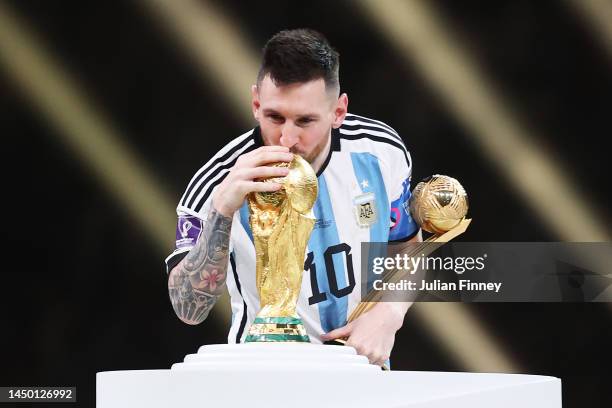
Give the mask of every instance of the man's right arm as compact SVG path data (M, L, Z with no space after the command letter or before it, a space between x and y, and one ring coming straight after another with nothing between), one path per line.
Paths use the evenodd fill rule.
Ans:
M170 272L168 282L169 296L175 312L180 319L187 324L196 325L205 320L208 314L225 288L229 250L229 240L232 221L232 217L228 217L218 212L212 207L199 240L186 256Z
M208 314L225 288L229 255L229 241L233 215L243 203L247 194L251 192L267 192L278 191L283 185L272 182L260 182L261 179L286 176L289 170L285 167L272 167L267 164L278 162L289 162L294 158L288 148L280 146L263 146L240 157L213 194L211 209L203 230L195 245L184 258L170 272L168 279L169 296L173 307L178 317L187 324L196 325L205 320Z

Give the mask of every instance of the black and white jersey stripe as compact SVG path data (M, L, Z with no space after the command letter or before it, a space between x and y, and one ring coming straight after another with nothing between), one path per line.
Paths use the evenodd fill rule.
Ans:
M387 132L396 139L401 141L402 140L398 133L391 127L385 123L380 121L357 115L349 113L348 112L343 122L343 126L348 128L353 127L360 127L373 130L382 130Z
M188 208L198 213L214 188L222 181L241 155L256 148L256 142L253 136L254 130L252 129L229 143L214 156L194 175L189 184L179 203L179 207Z
M235 343L241 343L242 335L243 335L247 320L247 305L246 301L242 292L241 284L239 279L239 275L237 270L234 252L230 252L230 266L232 270L232 275L234 279L234 283L239 294L242 300L242 304L241 317L240 324L236 333L235 339Z
M411 159L409 154L402 139L394 129L382 122L356 115L351 114L347 114L344 121L339 129L341 139L352 140L356 140L366 138L371 140L388 144L394 146L402 151L407 163L409 169L411 166Z

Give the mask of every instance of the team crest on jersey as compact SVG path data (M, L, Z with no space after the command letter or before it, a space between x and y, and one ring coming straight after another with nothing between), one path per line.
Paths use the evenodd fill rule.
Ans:
M354 211L358 225L362 227L369 227L375 223L377 219L377 213L375 195L372 193L367 193L358 196L353 199Z

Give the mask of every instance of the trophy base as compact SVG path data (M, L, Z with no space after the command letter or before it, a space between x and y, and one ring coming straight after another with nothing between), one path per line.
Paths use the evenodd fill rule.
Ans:
M256 317L251 327L245 340L246 343L255 342L300 342L309 343L310 341L302 322L299 317Z
M187 355L182 362L174 364L170 370L139 370L99 372L96 376L96 408L162 408L229 407L272 408L289 406L293 408L334 407L369 408L447 408L452 407L489 408L493 407L548 408L562 408L561 380L552 377L512 374L462 373L392 371L384 373L376 366L369 364L367 357L357 354L355 348L302 343L252 343L248 344L222 344L201 346L197 353ZM206 394L206 405L201 401Z

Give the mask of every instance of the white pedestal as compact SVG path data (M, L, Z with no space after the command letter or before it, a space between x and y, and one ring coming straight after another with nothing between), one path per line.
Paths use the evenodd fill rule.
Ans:
M363 407L476 408L481 407L514 408L518 407L561 408L561 382L558 378L532 375L384 371L368 364L366 357L357 355L351 347L318 345L298 343L251 343L234 345L203 345L197 354L188 355L183 363L174 364L170 370L114 371L97 373L97 408L226 407Z

